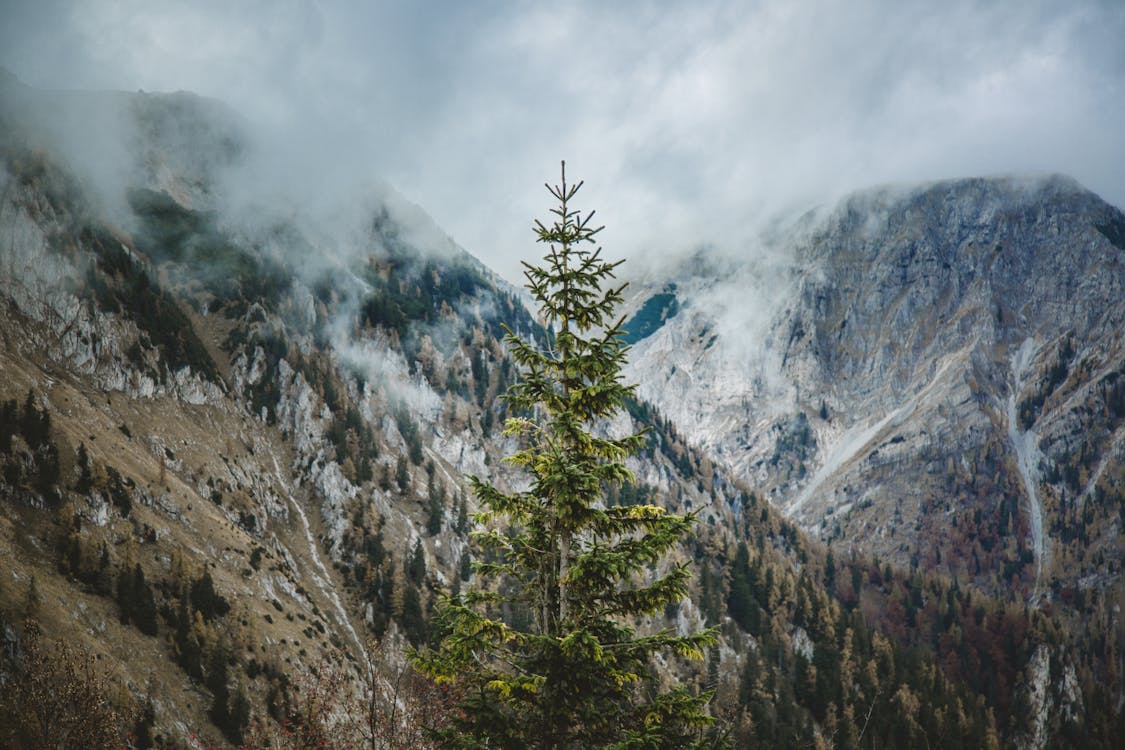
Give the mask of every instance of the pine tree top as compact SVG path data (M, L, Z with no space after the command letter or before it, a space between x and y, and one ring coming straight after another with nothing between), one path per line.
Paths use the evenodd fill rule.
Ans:
M639 618L656 614L687 595L688 564L660 564L689 531L695 520L652 505L606 507L604 489L634 479L624 462L642 446L644 431L614 438L604 433L604 421L619 412L636 389L621 376L627 351L617 311L625 285L615 282L619 261L606 261L593 239L602 229L571 205L583 183L567 184L564 163L561 183L547 188L557 203L550 226L535 222L536 240L549 246L541 265L525 264L525 276L548 334L541 343L522 338L508 329L506 340L521 377L504 396L513 415L506 421L505 434L519 439L522 446L505 460L531 477L526 491L504 492L482 478L469 477L481 509L473 538L484 555L474 566L482 585L446 603L441 614L447 630L438 649L414 655L417 666L434 678L458 685L464 697L461 716L442 736L449 747L686 747L710 721L705 710L710 694L693 695L683 689L659 691L652 659L662 652L697 658L717 639L713 629L683 636L666 629L640 635L636 628Z

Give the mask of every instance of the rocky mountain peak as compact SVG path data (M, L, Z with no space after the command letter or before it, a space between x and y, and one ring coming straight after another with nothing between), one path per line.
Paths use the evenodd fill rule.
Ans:
M642 393L740 477L756 485L804 526L822 537L899 560L962 575L967 540L949 528L948 520L979 509L995 516L997 503L1013 503L1022 532L1007 529L1014 554L1037 550L1021 564L1026 595L1040 591L1046 576L1073 581L1090 572L1091 562L1067 569L1042 566L1051 532L1061 521L1039 507L1042 493L1071 504L1105 486L1111 498L1120 495L1122 429L1111 391L1122 369L1121 330L1125 329L1125 215L1065 176L982 178L871 190L848 197L790 239L787 262L735 268L714 279L704 272L678 287L677 313L636 345L630 372L642 382ZM1089 474L1066 488L1059 478L1073 463L1078 429L1092 430L1097 440L1080 440ZM967 578L983 582L993 576L976 558ZM974 485L985 468L992 474L988 498ZM1117 523L1101 539L1107 553L1116 543ZM640 301L662 294L651 284L635 294ZM1017 425L1006 415L1014 403Z

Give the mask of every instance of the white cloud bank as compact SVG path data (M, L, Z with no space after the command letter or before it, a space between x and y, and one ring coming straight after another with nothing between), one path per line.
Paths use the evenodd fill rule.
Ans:
M755 246L749 239L765 216L801 208L871 184L999 173L1066 172L1120 207L1125 204L1125 4L1116 0L993 2L731 2L423 3L103 0L45 1L0 9L0 62L28 84L48 88L185 89L224 99L284 146L300 175L323 174L318 195L378 174L426 209L459 243L507 276L517 277L518 260L538 253L528 227L551 203L540 183L555 179L560 158L588 183L583 200L609 225L602 239L613 256L650 257L709 243L734 251Z

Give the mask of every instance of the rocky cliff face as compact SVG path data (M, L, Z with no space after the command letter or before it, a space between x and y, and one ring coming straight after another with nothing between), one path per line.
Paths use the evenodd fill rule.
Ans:
M998 591L1014 585L1026 598L1070 596L1073 589L1119 582L1123 462L1122 337L1125 321L1125 215L1064 177L1036 179L973 179L855 195L823 216L810 215L772 241L769 264L757 270L728 259L719 274L691 266L645 282L636 306L677 282L678 313L635 346L631 367L647 398L742 478L756 485L800 525L834 545L933 570Z

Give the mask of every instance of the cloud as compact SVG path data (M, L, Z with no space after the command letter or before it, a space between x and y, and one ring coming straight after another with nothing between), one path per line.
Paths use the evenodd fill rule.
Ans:
M551 204L541 182L555 179L559 159L568 159L569 174L588 180L581 205L597 208L610 254L649 258L709 244L747 253L765 217L806 208L872 184L998 173L1066 172L1119 206L1125 205L1125 44L1125 6L1118 2L812 2L578 3L470 3L158 2L73 2L26 3L0 24L0 63L36 87L187 89L226 100L246 116L283 156L278 172L299 175L293 185L330 203L356 185L382 177L430 213L459 243L510 278L518 277L518 259L537 254L529 227Z

